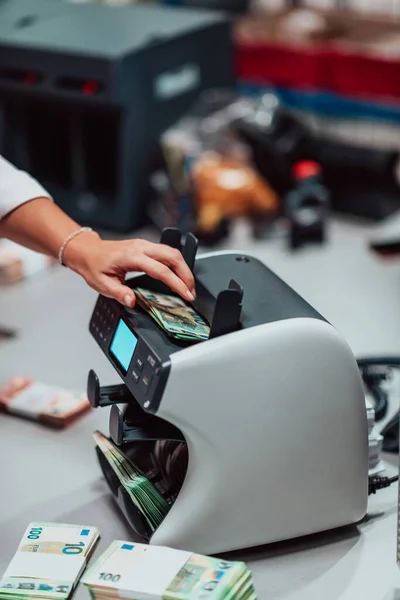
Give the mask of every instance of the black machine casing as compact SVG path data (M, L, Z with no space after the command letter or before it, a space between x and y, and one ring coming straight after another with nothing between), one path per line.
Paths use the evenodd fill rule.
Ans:
M228 18L212 12L159 6L111 7L97 4L77 5L57 0L0 0L0 153L20 168L28 171L44 185L64 210L81 223L121 231L132 229L141 223L144 205L150 191L149 176L158 165L160 133L186 112L201 91L208 88L234 86L232 56L231 25Z

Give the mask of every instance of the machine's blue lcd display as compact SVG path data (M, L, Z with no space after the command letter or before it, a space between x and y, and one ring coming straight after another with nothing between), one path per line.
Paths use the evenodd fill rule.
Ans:
M116 331L111 344L110 349L111 354L113 355L125 372L127 371L137 344L138 343L138 339L128 327L124 321L120 319L116 329Z

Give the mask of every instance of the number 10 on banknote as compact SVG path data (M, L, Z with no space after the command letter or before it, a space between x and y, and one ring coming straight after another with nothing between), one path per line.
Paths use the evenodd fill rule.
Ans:
M24 535L12 560L0 581L0 599L21 600L27 598L56 598L63 599L68 597L75 586L86 566L87 561L99 537L99 533L96 528L76 525L53 523L31 523L26 530Z

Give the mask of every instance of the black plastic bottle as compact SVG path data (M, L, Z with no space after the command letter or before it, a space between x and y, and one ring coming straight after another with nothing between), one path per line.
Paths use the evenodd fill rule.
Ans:
M285 198L285 214L289 222L289 244L291 248L295 249L307 243L323 243L326 238L326 227L330 204L330 195L328 189L323 185L320 165L314 161L300 161L294 165L292 171L295 185L288 193Z

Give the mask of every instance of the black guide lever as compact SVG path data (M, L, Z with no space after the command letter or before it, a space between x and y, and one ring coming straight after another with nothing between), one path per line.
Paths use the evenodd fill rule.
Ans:
M183 257L188 266L192 272L194 268L196 255L198 247L198 239L191 233L187 233L185 239L185 243L182 250Z
M191 233L187 233L185 237L185 243L182 245L182 235L178 228L169 227L171 228L166 228L162 231L160 243L168 245L181 251L184 259L191 271L193 272L198 245L198 239Z
M146 414L143 420L140 414L137 420L131 417L131 424L126 422L125 416L118 406L113 406L110 411L109 426L110 435L114 443L119 446L123 444L137 441L150 440L154 441L163 439L175 441L185 441L181 431L173 425L162 419L153 415Z
M161 236L160 243L181 250L181 239L182 235L178 228L171 227L163 229Z
M218 294L211 323L210 338L212 338L229 333L236 330L240 327L240 320L242 307L243 289L236 281L232 279L229 284L228 289L223 290Z
M125 403L129 402L132 394L124 384L100 387L99 379L96 373L91 369L88 376L87 389L87 395L90 403L93 408L104 407L116 404Z

